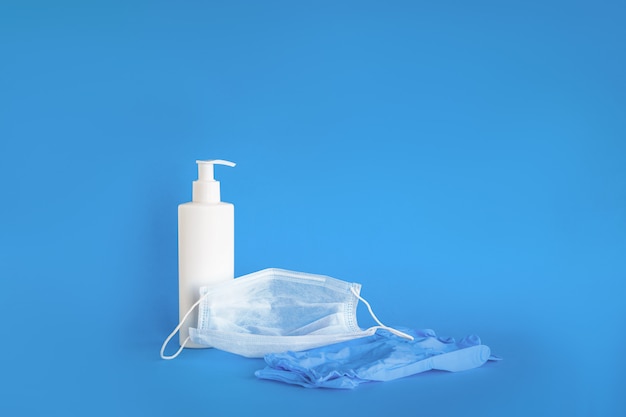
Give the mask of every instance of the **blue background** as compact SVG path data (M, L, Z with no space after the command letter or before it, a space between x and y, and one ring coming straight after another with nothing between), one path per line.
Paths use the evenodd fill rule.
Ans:
M2 415L127 415L302 416L337 415L626 416L624 383L626 240L626 8L623 2L597 1L287 2L66 2L3 2L0 9L0 177L1 184L0 293ZM157 351L177 320L177 205L191 199L191 183L196 177L195 159L226 158L238 163L236 168L217 168L223 199L236 207L236 276L273 266L363 283L363 293L385 324L434 329L442 336L476 335L506 360L463 373L433 372L387 383L370 384L353 391L308 390L255 379L253 372L264 363L215 350L185 351L176 361L162 361ZM373 325L360 308L361 326Z

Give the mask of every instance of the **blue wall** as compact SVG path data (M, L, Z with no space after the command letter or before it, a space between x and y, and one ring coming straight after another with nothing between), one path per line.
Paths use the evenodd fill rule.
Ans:
M626 266L626 8L622 2L454 2L198 2L16 2L0 4L0 182L2 199L0 244L3 404L9 415L188 415L243 416L261 412L278 416L402 414L436 416L626 415L623 392ZM187 351L175 361L159 360L160 344L177 322L177 205L190 199L196 159L230 158L238 167L218 169L223 199L236 204L236 275L272 266L323 274L363 284L363 293L385 324L434 329L441 335L458 337L474 332L504 360L463 374L430 373L346 392L301 389L255 379L253 372L264 364L215 350ZM372 325L365 313L360 324Z

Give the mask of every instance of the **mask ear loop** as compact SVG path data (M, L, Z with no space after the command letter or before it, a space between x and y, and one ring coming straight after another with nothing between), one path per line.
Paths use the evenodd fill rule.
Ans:
M414 340L414 337L408 334L387 326L385 325L377 318L368 302L358 294L354 287L350 287L353 294L361 301L365 304L368 310L372 317L378 324L380 328L388 331L395 335L411 341Z
M178 350L172 355L168 356L164 355L164 351L169 342L175 334L179 331L183 324L191 313L200 303L203 299L207 296L208 292L197 300L193 305L192 305L179 323L166 339L163 344L160 351L160 355L162 359L169 360L176 358L182 351L191 338L189 336L185 339Z

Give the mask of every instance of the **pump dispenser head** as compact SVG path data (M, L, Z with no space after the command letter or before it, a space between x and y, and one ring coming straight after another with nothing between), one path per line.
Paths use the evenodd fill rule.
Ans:
M233 168L236 164L232 162L223 160L197 160L198 168L198 180L193 182L192 200L195 202L206 203L218 203L221 201L220 196L220 183L214 179L214 165L225 165Z

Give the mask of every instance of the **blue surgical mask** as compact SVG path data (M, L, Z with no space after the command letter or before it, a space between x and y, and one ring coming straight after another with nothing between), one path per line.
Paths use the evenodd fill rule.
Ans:
M197 328L189 328L190 339L194 343L226 351L247 357L262 357L268 354L289 351L300 351L373 335L379 329L384 329L410 341L412 336L384 325L377 319L368 303L360 295L361 285L325 276L277 269L265 269L217 286L201 288L199 301L194 305L199 307ZM359 301L363 301L378 325L362 330L357 324L356 309ZM166 340L161 350L161 358L168 359L176 357L185 345L186 341L173 356L164 356L164 348L179 328L180 324Z

